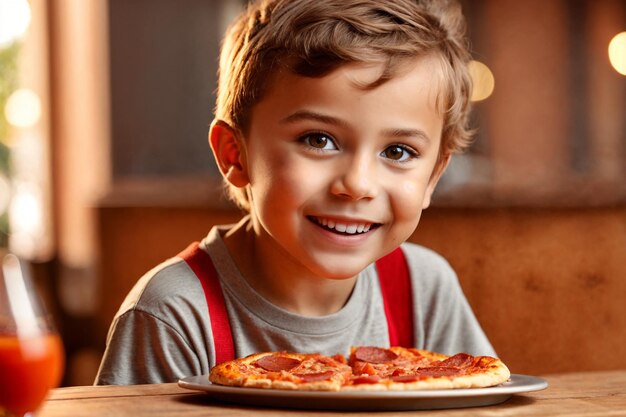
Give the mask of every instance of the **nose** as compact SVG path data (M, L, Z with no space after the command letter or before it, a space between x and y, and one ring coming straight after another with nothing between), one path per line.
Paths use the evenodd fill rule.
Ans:
M371 199L376 196L378 184L375 158L364 154L359 155L355 155L347 161L339 161L337 169L337 174L331 186L331 193L337 196L353 200Z

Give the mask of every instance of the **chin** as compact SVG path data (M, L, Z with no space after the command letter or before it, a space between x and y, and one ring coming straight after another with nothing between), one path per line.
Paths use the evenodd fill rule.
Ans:
M337 261L325 263L324 265L318 265L314 268L310 268L314 273L322 278L334 280L341 280L353 278L365 269L368 265L346 265L346 262Z

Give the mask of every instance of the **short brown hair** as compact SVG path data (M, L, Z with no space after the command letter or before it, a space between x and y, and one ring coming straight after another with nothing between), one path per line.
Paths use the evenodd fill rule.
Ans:
M285 68L299 75L313 77L324 76L340 66L350 63L383 63L384 70L378 80L366 87L373 88L394 77L399 64L416 57L434 54L439 58L445 87L438 98L444 117L440 154L444 155L465 150L470 144L471 134L467 126L470 106L471 80L467 66L470 59L465 33L465 25L459 4L451 0L261 0L251 2L248 7L231 26L225 36L219 63L219 79L215 116L245 134L248 128L251 108L261 100L274 72ZM231 195L244 208L248 208L243 190L231 190Z

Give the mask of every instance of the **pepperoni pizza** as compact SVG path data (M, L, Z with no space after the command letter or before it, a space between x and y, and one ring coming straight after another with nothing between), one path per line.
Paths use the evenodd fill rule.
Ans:
M475 388L493 386L507 381L511 375L508 369L500 359L487 356L474 356L464 353L449 356L429 351L399 347L384 348L368 346L352 347L348 361L341 354L331 357L318 354L311 354L284 352L271 352L259 353L219 364L211 370L209 378L212 383L231 386L297 390L339 391L358 390L409 390Z

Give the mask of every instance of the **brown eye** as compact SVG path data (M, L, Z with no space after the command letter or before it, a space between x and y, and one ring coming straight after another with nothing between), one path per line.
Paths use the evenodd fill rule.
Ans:
M382 151L380 155L385 158L393 161L400 162L407 162L419 156L418 152L409 146L397 144L389 146Z
M328 142L328 138L324 136L319 136L315 135L317 136L311 136L309 139L309 144L314 147L317 148L321 148L319 149L325 148Z
M383 151L384 156L389 159L394 160L401 160L406 152L402 147L395 145L396 146L391 146L387 148Z
M321 133L311 133L302 136L299 140L308 146L317 150L322 150L326 151L331 150L337 150L338 148L335 143L333 138L325 134Z

